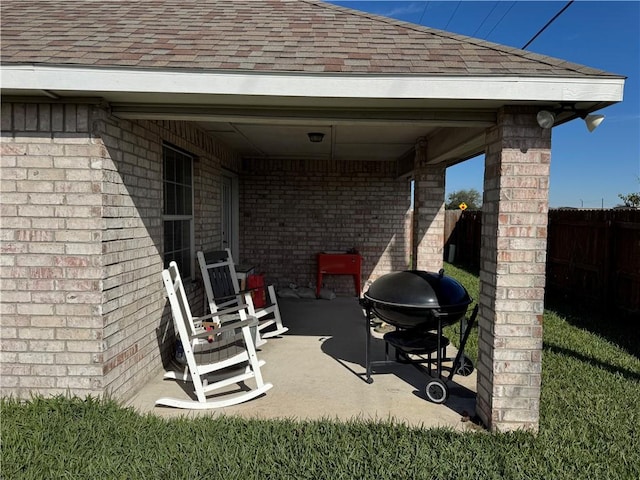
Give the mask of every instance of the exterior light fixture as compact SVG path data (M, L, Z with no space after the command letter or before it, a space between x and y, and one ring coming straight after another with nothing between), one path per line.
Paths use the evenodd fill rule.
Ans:
M547 110L542 110L538 112L536 117L538 125L542 128L547 129L552 128L555 122L557 113L559 113L568 111L575 114L584 120L588 130L592 132L601 124L604 119L604 115L586 114L587 113L577 111L574 106L567 107L565 106L560 109L551 111Z
M542 110L538 112L536 119L538 124L541 128L550 129L554 125L555 121L555 114L546 110Z
M320 132L309 132L308 134L309 140L313 143L318 143L322 142L323 138L324 138L325 134Z
M603 121L605 117L604 115L595 115L591 114L583 117L589 132L593 132Z

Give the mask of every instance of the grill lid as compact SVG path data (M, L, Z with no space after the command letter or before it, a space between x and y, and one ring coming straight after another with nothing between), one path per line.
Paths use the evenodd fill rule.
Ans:
M440 270L438 273L414 270L386 274L375 281L364 295L369 300L373 302L397 307L427 309L436 309L454 306L468 306L472 301L464 287L454 279L444 275L444 270Z

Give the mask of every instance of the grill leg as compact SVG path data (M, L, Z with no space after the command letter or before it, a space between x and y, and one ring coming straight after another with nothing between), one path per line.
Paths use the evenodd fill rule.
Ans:
M442 348L441 344L442 334L442 322L440 318L438 318L437 337L437 346L436 353L437 357L436 362L436 368L437 378L440 378L442 370Z
M460 367L462 358L464 353L464 349L472 328L477 316L479 308L477 304L476 304L468 321L463 335L460 343L460 347L456 356L453 363L452 368L449 375L449 380L453 378L456 370Z
M373 383L373 380L371 376L371 362L370 358L371 338L371 330L370 332L371 324L371 308L368 304L365 309L366 315L365 321L366 335L366 349L365 354L366 376L366 382L369 384Z

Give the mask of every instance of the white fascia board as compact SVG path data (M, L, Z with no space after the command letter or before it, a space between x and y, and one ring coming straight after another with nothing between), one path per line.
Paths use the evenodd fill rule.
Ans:
M3 65L2 70L2 89L98 92L114 92L231 95L289 97L417 99L507 100L516 101L594 101L617 102L623 99L624 79L619 77L578 77L471 76L344 74L302 73L220 72L80 67L68 66Z

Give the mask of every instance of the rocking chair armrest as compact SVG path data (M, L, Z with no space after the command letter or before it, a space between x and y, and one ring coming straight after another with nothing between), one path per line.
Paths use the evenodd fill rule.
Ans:
M215 327L211 330L201 331L191 336L191 338L207 338L213 335L216 335L228 331L235 330L248 326L250 327L258 325L258 319L255 317L250 317L245 320L230 322L218 327Z
M203 322L203 324L211 324L215 323L217 327L230 323L234 323L237 322L242 319L240 315L241 314L234 313L236 314L231 314L219 315L217 320L219 321L215 322ZM248 314L245 318L249 318Z
M217 317L221 317L229 315L236 314L241 310L247 309L245 308L249 307L245 304L241 304L236 306L222 309L219 310L214 313L207 314L201 316L193 317L194 322L202 323L203 322Z
M238 321L232 322L227 323L218 328L215 328L212 333L221 333L226 331L235 330L247 326L251 327L258 325L258 319L252 316L246 319Z

